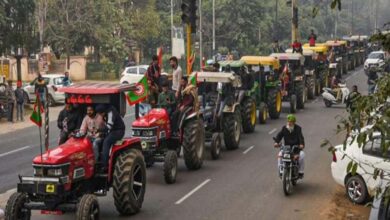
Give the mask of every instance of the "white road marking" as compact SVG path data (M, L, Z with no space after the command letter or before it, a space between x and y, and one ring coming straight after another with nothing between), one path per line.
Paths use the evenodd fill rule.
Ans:
M243 154L247 154L248 152L254 148L254 146L250 146L250 147L246 149L243 153Z
M31 148L31 146L26 146L21 148L20 148L4 153L0 154L0 158L1 158L8 155L21 151L27 149Z
M275 128L269 132L269 136L270 135L277 131L277 129Z
M192 195L197 191L200 189L209 182L212 180L210 179L208 179L206 180L191 191L175 203L177 205L181 204L184 201Z

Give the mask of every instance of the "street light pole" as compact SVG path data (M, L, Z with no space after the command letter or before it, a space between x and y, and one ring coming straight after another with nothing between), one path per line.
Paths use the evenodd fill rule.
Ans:
M212 24L213 27L212 30L213 28L212 33L212 39L213 37L212 48L213 55L214 57L216 48L215 35L215 0L212 0L212 18L213 16L212 21L213 19Z
M199 0L199 31L200 35L199 39L199 43L200 51L199 49L200 55L200 68L201 70L203 65L202 59L203 61L203 41L202 37L203 33L202 26L202 0Z
M173 9L174 5L173 4L173 0L171 0L171 54L173 54L173 45L174 31L173 16Z
M23 48L18 48L16 52L15 59L16 57L17 65L17 85L21 85L22 80L21 67L21 60L23 56Z

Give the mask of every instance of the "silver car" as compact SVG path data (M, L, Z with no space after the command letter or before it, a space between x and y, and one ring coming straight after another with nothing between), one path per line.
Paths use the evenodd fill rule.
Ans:
M64 78L65 78L63 74L50 74L48 75L44 75L42 76L44 79L46 83L48 90L48 102L49 106L53 106L56 104L61 103L65 103L65 94L62 92L58 92L58 88L63 87L63 82ZM22 89L25 91L25 103L31 103L35 101L36 99L35 89L35 85L37 78L30 83ZM71 80L69 84L72 84Z

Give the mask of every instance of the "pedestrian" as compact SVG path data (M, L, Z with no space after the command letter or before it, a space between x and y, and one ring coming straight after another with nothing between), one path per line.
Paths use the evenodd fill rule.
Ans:
M177 57L174 56L170 58L170 64L172 68L173 72L172 73L172 89L176 95L177 98L179 95L179 91L180 83L182 76L182 70L180 66L178 65L178 61Z
M309 36L309 39L308 37L310 47L314 47L317 39L317 35L315 34L313 29L312 28L311 33Z
M63 86L67 87L65 86L70 86L71 82L70 80L69 73L67 70L64 74L64 78L62 82L63 84Z
M125 67L129 67L137 65L136 64L136 63L132 55L129 55L126 61L125 62Z
M16 91L15 89L15 94L17 109L17 121L24 121L24 100L24 93L23 89L22 89L20 84L18 84L17 87Z
M15 94L12 87L12 81L10 80L9 79L7 88L6 93L8 108L8 122L14 123L13 122L13 114L15 102L16 101Z
M158 86L160 92L160 84L159 79L160 81L161 70L158 61L158 57L157 55L153 55L152 59L152 63L149 66L146 73L147 74L147 78L151 80L152 82Z
M46 82L44 78L43 78L41 74L39 74L36 80L35 85L35 93L37 96L38 94L42 105L45 106L46 99L46 95L47 91Z

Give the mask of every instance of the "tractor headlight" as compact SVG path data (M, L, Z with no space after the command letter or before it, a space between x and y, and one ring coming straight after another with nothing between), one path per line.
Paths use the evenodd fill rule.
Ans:
M148 145L146 141L142 141L141 144L142 150L146 150L148 147Z
M47 170L47 175L50 176L61 176L63 175L63 171L62 168L51 168Z
M153 130L145 130L141 133L144 134L141 136L150 137L155 136L155 131Z
M43 176L43 168L41 167L35 167L34 170L34 176Z

